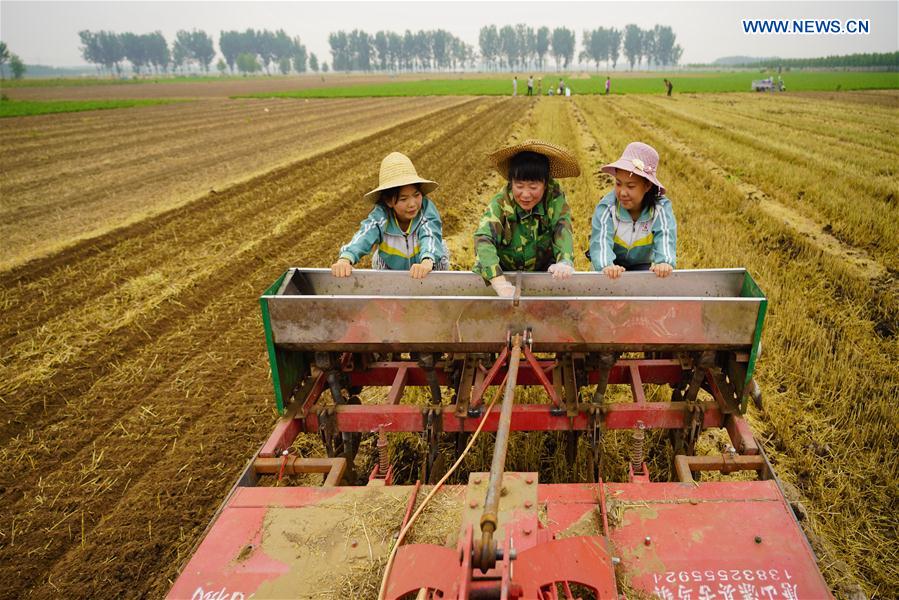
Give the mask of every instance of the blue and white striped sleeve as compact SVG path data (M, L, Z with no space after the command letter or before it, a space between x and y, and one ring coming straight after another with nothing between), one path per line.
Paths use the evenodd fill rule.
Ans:
M419 256L421 261L428 257L433 261L435 265L439 264L444 255L444 248L442 230L442 221L440 216L433 201L425 199L425 205L422 214L422 220L418 233L420 248Z
M664 263L676 268L676 256L677 226L671 203L667 198L663 197L659 202L657 209L659 213L653 224L653 245L652 260L653 264Z
M380 242L381 236L381 231L386 225L386 213L380 205L376 205L365 219L360 223L360 227L349 242L340 249L339 258L345 258L351 262L351 264L355 264L363 257L370 253L374 245Z
M596 207L593 214L591 223L590 256L591 262L595 271L599 271L614 263L615 256L613 248L615 229L611 212L614 206L600 202Z

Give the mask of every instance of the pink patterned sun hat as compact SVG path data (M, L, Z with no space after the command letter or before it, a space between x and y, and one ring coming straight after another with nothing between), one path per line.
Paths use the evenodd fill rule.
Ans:
M600 171L614 176L617 170L624 170L645 178L659 188L661 194L665 194L665 188L657 178L657 174L659 162L659 156L656 150L647 144L640 142L633 142L628 144L620 158L616 161L602 167Z

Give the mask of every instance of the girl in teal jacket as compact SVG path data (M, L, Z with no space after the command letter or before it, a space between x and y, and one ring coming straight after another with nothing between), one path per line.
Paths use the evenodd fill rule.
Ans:
M408 270L412 278L423 279L432 269L449 270L448 255L442 237L442 221L435 205L426 195L437 188L437 183L419 177L410 159L401 153L393 152L382 161L378 187L364 196L377 202L351 240L340 249L339 258L330 268L336 277L349 277L353 266L363 257L373 251L372 264L373 269Z
M670 200L665 195L665 189L657 177L659 158L657 152L649 145L639 142L630 143L618 161L602 167L602 171L615 176L615 188L602 199L594 210L589 255L594 269L616 280L625 270L650 270L660 277L667 277L676 266L677 227Z

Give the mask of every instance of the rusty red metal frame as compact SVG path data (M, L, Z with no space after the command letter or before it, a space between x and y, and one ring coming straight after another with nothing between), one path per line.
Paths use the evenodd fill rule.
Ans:
M326 487L332 487L339 484L347 468L347 461L344 457L322 458L303 458L291 455L280 458L256 458L253 462L253 468L257 474L289 474L316 473L327 474L322 485Z
M420 406L401 403L405 387L428 387L425 371L413 361L373 362L365 369L352 369L352 362L345 355L342 360L350 386L377 386L391 388L383 404L341 405L334 408L337 427L342 432L371 432L382 426L387 432L424 432L425 420ZM683 366L678 359L622 359L615 364L609 375L609 383L630 385L633 402L603 404L600 416L604 429L634 429L640 421L649 429L681 429L686 425L686 402L646 402L643 384L678 384L683 378ZM553 365L553 361L539 361L529 349L524 352L526 360L521 362L517 382L519 386L542 386L550 397L550 404L517 404L513 406L511 426L512 431L583 431L589 428L589 404L581 403L576 416L552 414L550 409L560 405L560 400L546 373ZM280 420L260 453L260 457L277 457L279 451L290 446L300 432L317 433L320 419L314 407L327 387L325 375L317 372L295 397L292 410ZM723 397L707 375L713 398L699 403L703 411L703 427L725 427L736 450L743 454L757 454L758 448L746 421L729 408ZM507 350L503 350L486 374L477 379L471 395L471 407L477 407L488 388L507 375ZM478 419L460 417L454 404L440 407L443 432L471 432L476 428ZM447 372L439 362L434 370L442 387L452 385ZM499 414L490 414L485 424L485 431L496 431ZM596 383L599 376L596 371L587 371L587 383Z

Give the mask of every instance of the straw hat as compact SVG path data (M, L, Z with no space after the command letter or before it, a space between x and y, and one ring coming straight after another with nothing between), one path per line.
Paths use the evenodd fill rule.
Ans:
M665 194L665 188L657 177L659 162L659 156L656 150L647 144L640 142L631 142L625 149L621 157L616 161L602 167L601 171L614 176L618 169L633 173L646 179L658 187L660 194Z
M517 144L497 150L488 155L488 160L504 178L508 178L509 166L512 158L519 153L528 151L544 155L549 159L551 177L556 178L576 177L580 175L580 169L575 158L567 149L544 141L530 139Z
M380 197L380 192L389 189L418 183L424 196L438 188L437 182L424 179L419 176L411 160L404 154L397 152L392 152L381 161L378 187L365 194L363 198L376 202Z

